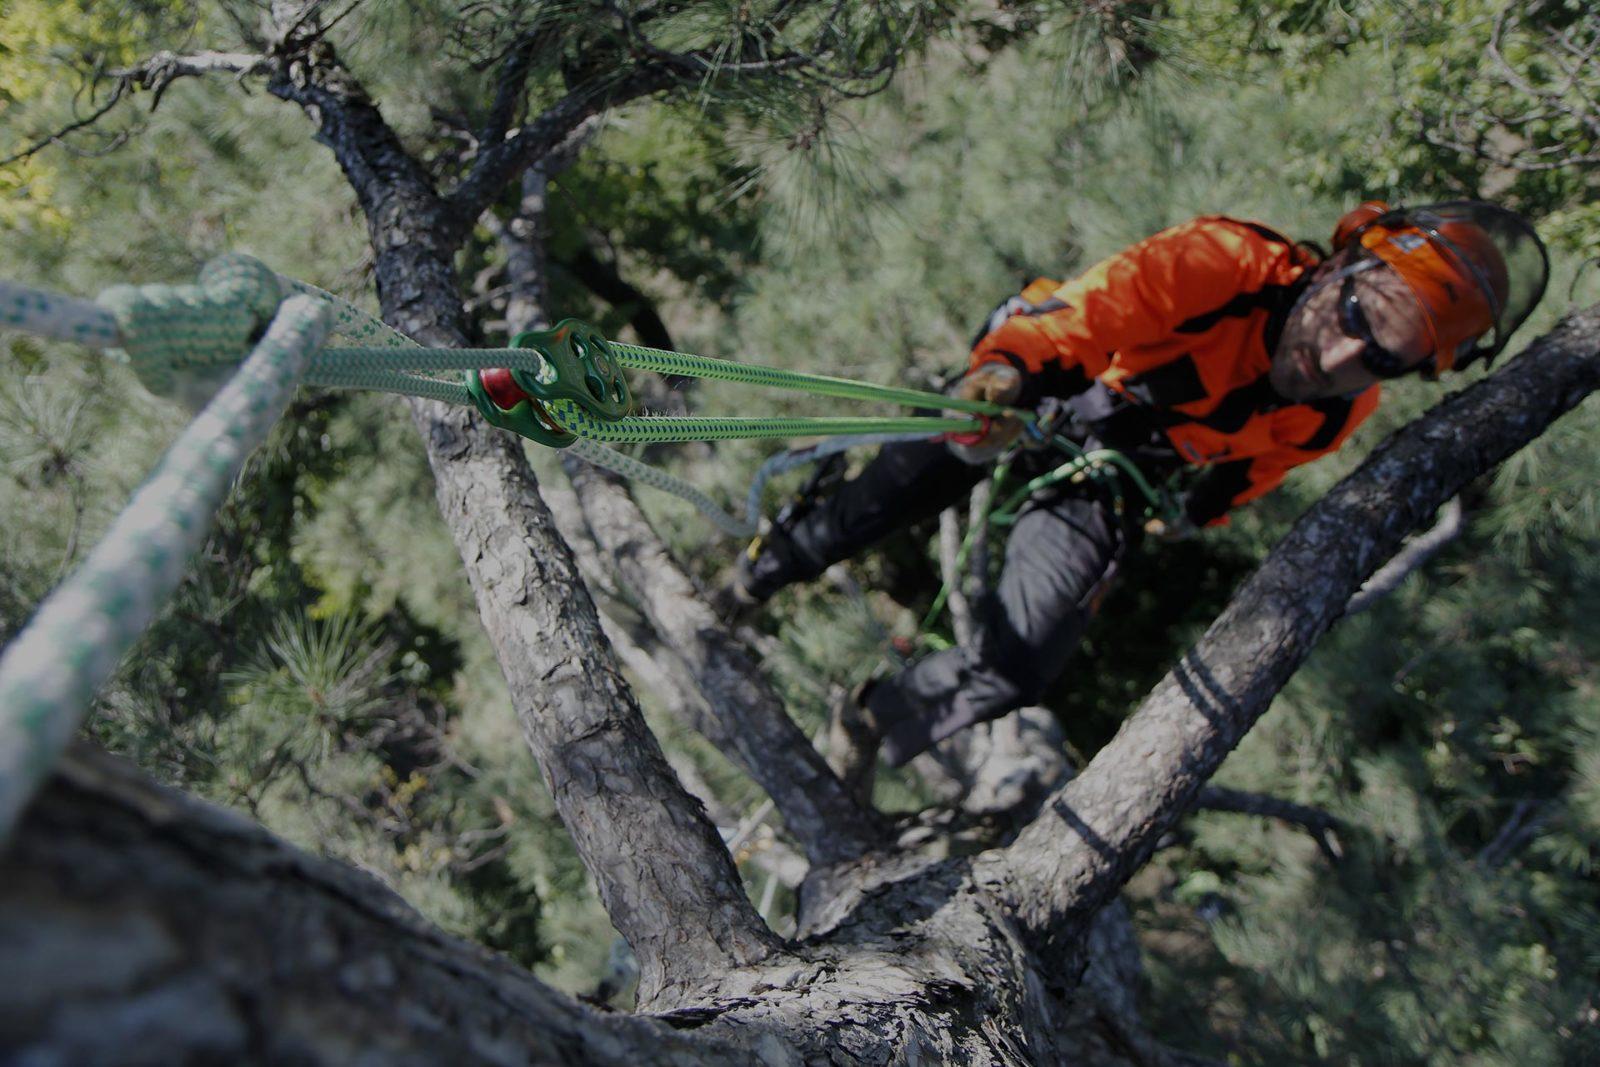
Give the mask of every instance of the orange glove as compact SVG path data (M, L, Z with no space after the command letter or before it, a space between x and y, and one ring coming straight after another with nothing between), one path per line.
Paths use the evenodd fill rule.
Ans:
M983 364L971 371L956 383L951 393L960 399L986 401L998 404L1011 404L1020 396L1023 384L1021 374L1011 365L990 362ZM979 464L988 462L1016 440L1023 430L1023 422L1013 415L992 416L988 431L974 444L962 444L952 441L947 445L957 457L968 463ZM949 412L954 417L964 417L967 413Z

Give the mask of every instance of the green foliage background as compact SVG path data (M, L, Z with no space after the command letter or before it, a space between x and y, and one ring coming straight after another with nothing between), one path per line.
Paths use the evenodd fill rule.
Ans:
M608 304L561 264L593 250L656 303L684 349L921 385L959 368L970 332L990 306L1036 274L1064 275L1162 226L1205 211L1245 215L1314 240L1358 197L1422 198L1494 193L1538 216L1556 257L1551 294L1524 341L1600 291L1581 263L1600 249L1594 171L1510 173L1417 140L1414 119L1462 98L1509 107L1479 69L1492 4L1458 0L1429 11L1311 1L1175 0L1152 10L1138 77L1084 30L1022 4L1010 23L977 14L881 95L836 115L835 136L803 149L772 144L744 116L644 107L626 110L552 187L555 308L624 334L633 309ZM1151 1025L1167 1042L1241 1063L1581 1063L1600 1057L1600 893L1594 842L1600 830L1600 565L1596 561L1596 407L1592 400L1466 495L1469 532L1374 610L1339 625L1224 769L1220 782L1322 807L1348 823L1343 862L1330 864L1293 828L1232 815L1198 814L1129 890L1146 949ZM367 868L448 928L505 950L568 989L592 990L613 938L526 752L433 496L422 451L399 404L385 398L304 395L238 486L184 589L99 703L90 730L168 780L251 812L281 835ZM117 114L128 143L94 159L52 151L0 172L7 276L84 294L115 282L187 279L209 255L240 248L290 273L370 304L365 230L341 175L298 112L221 82L176 85L157 110ZM117 366L68 348L0 338L0 634L9 634L103 529L183 421ZM1305 471L1223 531L1139 559L1052 697L1079 755L1091 755L1299 511L1437 392L1406 382L1344 453ZM926 540L908 536L856 564L865 599L821 587L786 591L775 604L770 671L805 726L820 727L830 691L873 670L884 631L909 636L933 590ZM66 60L88 47L124 59L150 40L199 46L222 23L209 5L145 4L109 22L35 0L4 0L1 147L25 141L67 108ZM469 109L485 82L460 75L464 45L444 5L378 5L349 27L346 58L419 151L437 148L429 110ZM736 508L768 446L737 442L663 457ZM709 584L734 552L676 500L644 498L652 517ZM662 738L744 813L761 797L713 751L658 715ZM697 410L742 410L756 395L707 384L690 397ZM878 800L903 809L923 799L910 781L891 777ZM1507 857L1490 847L1515 815L1533 828ZM1540 18L1577 20L1579 6L1536 4ZM1586 146L1558 122L1536 135ZM490 261L486 234L463 267Z

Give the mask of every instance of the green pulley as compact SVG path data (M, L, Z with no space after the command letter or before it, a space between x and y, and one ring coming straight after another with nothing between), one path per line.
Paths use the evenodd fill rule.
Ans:
M595 417L607 421L625 416L632 406L631 395L611 345L593 326L571 318L546 331L525 331L514 336L510 347L533 349L542 361L538 370L492 368L466 373L467 388L481 414L492 424L550 447L565 448L577 439L550 414L546 403L557 400L571 401Z
M516 334L510 347L534 349L545 363L538 373L515 368L510 372L517 383L527 394L546 402L564 400L577 404L598 419L611 420L628 415L632 405L631 395L610 342L594 327L575 319L566 319L548 331L530 331Z

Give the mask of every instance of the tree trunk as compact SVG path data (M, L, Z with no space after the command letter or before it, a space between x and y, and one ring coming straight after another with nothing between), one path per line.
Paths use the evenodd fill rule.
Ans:
M524 731L561 815L613 921L641 961L640 1001L669 1003L674 989L779 951L780 943L757 915L715 828L673 775L619 670L573 558L542 501L518 440L487 426L474 411L413 399L410 410L426 445L441 512L452 534ZM332 148L367 217L375 258L384 319L422 344L458 348L465 338L445 205L372 104L334 68L274 80L273 91L299 103L319 122L319 138Z
M1027 978L1027 952L994 902L971 895L952 866L890 891L826 943L724 974L705 987L695 1005L654 1017L599 1013L553 991L499 955L436 930L372 877L292 849L241 816L154 784L123 762L82 747L70 754L28 812L0 860L0 968L21 980L0 983L0 1060L7 1062L155 1063L226 1062L674 1065L931 1062L1017 1065L1067 1062L1114 1067L1162 1061L1123 1052L1156 1046L1136 1030L1125 973L1108 967L1105 1000L1085 998L1070 1013L1041 995L1042 983ZM1137 955L1127 935L1107 926L1096 949L1124 969Z
M750 1046L682 1034L659 1022L593 1011L551 990L502 957L434 929L382 884L346 866L295 851L242 817L154 784L122 762L81 748L70 755L31 808L0 861L0 971L0 1061L11 1063L157 1064L254 1062L432 1064L744 1064L754 1062Z

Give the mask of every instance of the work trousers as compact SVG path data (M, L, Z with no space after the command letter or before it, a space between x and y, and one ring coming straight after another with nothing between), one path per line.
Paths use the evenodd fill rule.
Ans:
M1132 535L1118 517L1110 491L1090 479L1076 486L1063 482L1037 493L1024 505L1009 536L1000 581L979 606L973 643L931 654L872 686L866 700L884 738L883 756L898 766L956 731L1038 701L1065 668ZM916 442L885 446L859 475L816 503L784 532L775 535L753 565L755 588L764 596L791 582L815 578L832 563L850 557L895 530L931 516L962 500L987 471L960 461L940 442ZM1044 453L1023 456L1022 471L1032 477L1061 458Z

